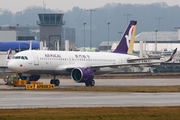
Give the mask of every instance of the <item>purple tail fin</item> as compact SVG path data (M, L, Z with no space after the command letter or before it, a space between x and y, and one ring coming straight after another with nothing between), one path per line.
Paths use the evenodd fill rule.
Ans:
M130 22L123 36L120 41L120 42L117 47L113 52L114 53L120 53L127 54L129 47L131 39L131 37L135 37L133 36L132 35L134 31L135 33L135 29L133 28L137 28L133 26L136 26L137 22L138 21L133 21L135 20L131 21ZM134 39L132 42L134 43Z
M10 60L12 52L12 48L10 48L7 55L7 59Z

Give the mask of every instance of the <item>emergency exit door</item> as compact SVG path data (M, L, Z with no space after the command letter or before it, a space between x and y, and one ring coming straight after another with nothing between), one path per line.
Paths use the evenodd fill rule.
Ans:
M39 65L39 61L38 56L36 53L32 53L34 58L34 65Z

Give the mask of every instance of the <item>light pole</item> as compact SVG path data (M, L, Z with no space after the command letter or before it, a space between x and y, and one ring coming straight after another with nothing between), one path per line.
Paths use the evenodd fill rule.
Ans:
M164 19L160 17L158 18L154 18L159 20L158 21L159 25L158 24L159 28L159 32L160 30L160 19Z
M17 31L18 29L19 24L15 25L17 26Z
M109 50L109 26L110 22L107 23L108 27L108 52Z
M18 42L19 46L19 53L20 51L20 42Z
M157 55L157 34L158 30L154 31L156 32L156 36L155 47L155 52Z
M24 18L25 22L24 20L25 24L25 27L27 25L26 22L28 21L25 21L29 18L25 17Z
M127 16L127 25L129 21L128 22L128 17L133 15L131 14L125 14L122 16Z
M86 23L84 23L84 53L85 51L85 27Z
M85 11L90 11L90 50L92 47L92 11L96 11L94 9L90 9Z
M19 36L18 29L19 23L18 25L17 23L17 33Z

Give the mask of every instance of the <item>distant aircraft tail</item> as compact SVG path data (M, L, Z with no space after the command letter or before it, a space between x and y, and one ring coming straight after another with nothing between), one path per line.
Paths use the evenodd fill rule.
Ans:
M7 57L7 61L11 59L12 49L11 47L8 51Z
M119 53L128 54L132 54L133 50L134 40L135 36L136 28L137 21L132 20L132 22L131 20L123 36L120 41L120 42L117 47L113 52L114 53Z
M171 61L174 57L174 56L177 51L177 47L172 53L170 58L165 62L167 62Z

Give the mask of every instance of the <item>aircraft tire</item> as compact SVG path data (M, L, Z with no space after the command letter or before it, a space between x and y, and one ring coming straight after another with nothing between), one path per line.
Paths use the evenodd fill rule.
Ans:
M57 86L59 86L60 82L59 79L55 79L54 81L54 85Z
M55 82L55 80L53 79L51 79L50 84L54 84Z
M90 85L89 82L85 82L85 85L88 86Z
M94 86L95 85L95 81L93 79L89 84L91 85L89 86Z

